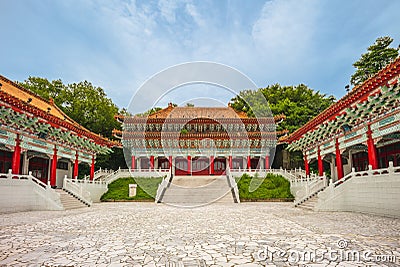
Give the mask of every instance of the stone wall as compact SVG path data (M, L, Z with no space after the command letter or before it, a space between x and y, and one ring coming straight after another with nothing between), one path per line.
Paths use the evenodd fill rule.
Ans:
M83 188L83 190L85 190L89 192L90 194L91 200L96 203L99 202L101 197L108 189L107 185L103 184L86 183L82 183L80 184Z
M28 179L5 179L1 178L0 181L0 213L18 212L22 211L41 210L63 210L59 197L58 193L53 190L47 190L41 187Z
M336 186L332 183L322 192L318 193L318 202L315 207L317 211L347 211L374 214L392 217L400 218L400 172L389 172L376 175L368 175L368 172L364 172L365 175L355 176L351 178L343 183Z

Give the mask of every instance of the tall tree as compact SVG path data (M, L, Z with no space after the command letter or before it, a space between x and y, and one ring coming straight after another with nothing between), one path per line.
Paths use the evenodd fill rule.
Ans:
M118 107L107 96L102 88L93 86L90 82L86 81L64 85L61 80L48 81L48 79L36 77L30 77L19 84L46 99L52 98L57 106L63 110L68 116L89 130L112 139L112 130L121 128L119 123L114 119L114 115L119 112ZM113 155L98 155L96 162L96 167L115 169L119 167L125 168L126 166L123 154L121 148L113 148ZM79 175L82 176L89 173L89 165L81 164ZM126 110L121 110L122 113L126 113Z
M27 89L48 100L51 98L54 100L57 106L61 107L64 100L67 86L63 84L63 83L60 79L51 81L45 78L35 77L30 77L23 82L17 82L22 86Z
M106 95L102 88L93 86L90 82L84 81L77 83L69 84L65 93L64 100L62 104L63 109L70 117L85 127L92 131L107 137L112 137L111 133L114 128L118 128L119 124L114 118L114 115L119 111L116 105Z
M112 137L112 130L119 127L119 123L114 119L114 115L118 113L118 108L106 95L102 88L93 86L90 82L86 81L64 85L60 79L51 81L47 79L38 77L29 77L26 81L18 83L22 86L34 92L40 96L46 99L52 98L57 106L61 108L68 116L86 128L96 133L101 134L106 137Z
M356 69L355 73L351 77L351 84L356 86L356 85L360 84L376 73L383 68L390 62L394 60L399 54L399 48L392 48L388 46L394 41L390 36L386 36L377 38L374 44L367 48L368 52L362 55L360 59L353 64Z
M160 107L155 107L153 108L152 108L148 110L143 113L139 113L135 114L135 116L142 117L148 117L148 116L153 114L163 109Z
M284 114L287 118L277 126L277 130L288 129L291 133L306 123L313 117L317 115L332 104L336 99L332 96L327 96L317 91L315 91L302 84L295 86L282 86L278 84L274 84L267 87L258 89L260 90L268 102L269 107L273 115ZM231 100L231 105L235 110L244 111L250 116L254 116L249 104L242 99L250 99L252 106L257 108L257 100L251 96L256 96L255 91L249 90L244 90L236 97ZM260 105L263 102L259 101Z

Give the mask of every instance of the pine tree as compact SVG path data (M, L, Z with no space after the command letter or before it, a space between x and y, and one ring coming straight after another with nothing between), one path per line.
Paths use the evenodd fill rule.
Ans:
M388 46L394 41L391 37L387 36L383 37L380 37L376 39L375 43L368 48L368 52L362 55L360 59L352 65L358 70L351 76L351 84L355 86L363 82L383 68L389 63L395 59L398 55L399 48L392 48Z

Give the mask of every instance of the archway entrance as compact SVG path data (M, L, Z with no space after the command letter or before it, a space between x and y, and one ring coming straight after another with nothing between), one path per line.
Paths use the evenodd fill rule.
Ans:
M169 169L170 167L170 163L168 158L166 157L158 157L158 169Z
M190 160L190 168L188 168L188 158L180 156L175 158L175 175L179 176L180 175L209 175L212 173L215 175L220 175L225 173L226 169L226 157L218 157L214 159L213 164L209 161L211 160L207 157L195 157ZM213 166L213 172L210 170Z
M209 169L210 169L209 160L207 157L196 157L192 159L192 175L208 175L210 174Z
M226 169L226 158L224 157L218 157L214 159L214 174L217 175L221 175L225 173Z
M0 173L7 173L10 168L11 170L12 166L12 152L8 151L0 150Z
M251 160L250 164L251 169L259 169L260 167L260 157L258 156L254 157L252 157Z
M176 157L175 160L175 175L179 176L180 175L187 175L188 173L188 165L187 158L181 157Z
M44 158L35 156L29 159L29 164L28 171L32 172L32 175L43 182L47 184L49 168L49 159Z

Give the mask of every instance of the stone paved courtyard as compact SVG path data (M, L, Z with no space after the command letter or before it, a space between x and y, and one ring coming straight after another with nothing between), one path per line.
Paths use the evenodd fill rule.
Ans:
M298 266L308 263L307 266L398 266L400 258L400 220L369 215L349 213L319 213L293 208L291 203L262 203L216 204L194 209L181 209L153 203L102 203L90 208L61 212L28 212L0 215L0 266L266 266ZM363 262L355 262L352 252L359 252ZM315 258L311 262L304 257L310 256L315 252ZM393 255L384 259L375 255Z

